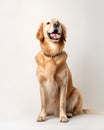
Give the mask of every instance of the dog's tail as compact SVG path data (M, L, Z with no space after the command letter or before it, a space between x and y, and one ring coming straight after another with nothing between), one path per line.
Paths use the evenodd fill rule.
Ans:
M98 114L96 111L88 109L83 109L82 112L84 114Z

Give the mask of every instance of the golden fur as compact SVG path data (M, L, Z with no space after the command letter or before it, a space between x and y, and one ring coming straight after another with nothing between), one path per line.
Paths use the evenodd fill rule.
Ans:
M37 120L38 121L44 121L46 120L46 116L51 115L55 115L60 117L60 121L62 122L66 122L68 121L68 117L71 117L78 114L87 113L87 110L82 109L82 97L79 91L73 85L71 73L68 67L66 62L67 56L66 52L64 51L63 50L66 38L66 30L65 26L56 19L51 19L51 20L41 23L41 24L37 33L37 38L40 42L41 50L36 56L37 68L37 74L39 81L40 85L41 105L41 111Z

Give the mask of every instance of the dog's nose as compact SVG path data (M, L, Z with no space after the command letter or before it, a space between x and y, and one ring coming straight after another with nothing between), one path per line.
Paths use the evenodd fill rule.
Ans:
M55 28L59 27L59 22L57 22L53 25L54 27Z

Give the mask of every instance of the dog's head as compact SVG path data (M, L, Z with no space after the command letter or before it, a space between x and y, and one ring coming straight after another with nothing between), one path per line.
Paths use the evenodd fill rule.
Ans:
M36 34L38 41L39 39L41 44L41 48L44 53L44 54L48 54L49 55L54 56L58 54L62 51L64 47L64 43L66 39L66 30L63 24L58 21L58 20L54 18L55 19L52 19L42 23L41 24L38 30L37 35Z
M65 26L61 23L55 18L52 19L42 23L41 24L38 30L37 35L37 37L42 43L45 39L45 41L49 41L55 43L64 42L66 39L66 31Z

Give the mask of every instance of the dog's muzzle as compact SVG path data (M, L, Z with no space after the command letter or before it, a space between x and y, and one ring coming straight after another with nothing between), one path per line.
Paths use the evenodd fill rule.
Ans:
M59 40L61 38L61 34L59 33L57 28L54 28L54 31L51 33L47 33L48 37L51 39L55 40Z

